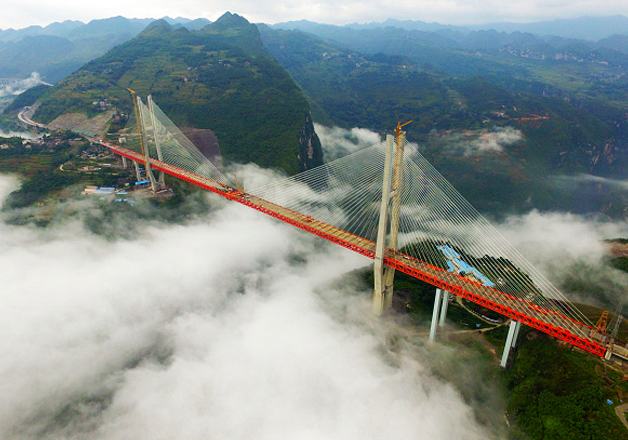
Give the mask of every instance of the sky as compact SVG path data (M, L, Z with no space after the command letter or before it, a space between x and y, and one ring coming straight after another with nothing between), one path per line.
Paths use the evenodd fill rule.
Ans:
M384 21L389 18L417 20L459 25L478 24L500 21L530 22L564 18L576 18L584 16L595 16L628 15L628 2L612 0L585 1L581 0L425 0L346 0L342 1L322 0L306 4L300 0L273 0L262 2L255 0L234 0L226 2L199 0L183 0L175 2L168 0L140 0L132 2L113 0L105 2L88 2L77 0L61 0L53 2L41 0L3 0L0 21L0 29L17 29L32 25L46 25L54 21L73 20L87 21L121 15L130 18L160 18L165 16L193 18L205 18L214 21L228 10L243 16L252 22L276 23L285 21L305 19L322 23L339 24Z

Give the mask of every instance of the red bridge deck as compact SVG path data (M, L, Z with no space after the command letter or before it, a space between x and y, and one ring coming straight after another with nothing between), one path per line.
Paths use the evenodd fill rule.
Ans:
M603 357L607 349L589 337L593 329L585 324L573 320L562 315L462 277L397 251L387 249L384 261L385 264L418 279L440 288L569 343L582 349ZM216 181L151 158L151 167L237 202L252 208L370 258L375 259L375 243L313 218L228 186ZM138 153L110 144L102 143L115 153L145 165L145 158Z

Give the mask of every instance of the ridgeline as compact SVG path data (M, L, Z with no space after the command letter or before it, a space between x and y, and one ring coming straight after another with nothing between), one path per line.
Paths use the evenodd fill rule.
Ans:
M197 31L190 31L183 27L174 28L163 20L153 22L139 35L87 64L47 92L40 100L41 105L33 118L38 121L53 124L63 115L77 113L91 117L108 112L113 116L132 113L132 102L127 88L133 88L141 97L149 94L180 128L210 129L217 135L223 160L243 163L252 162L264 167L280 168L290 174L322 164L320 143L314 132L308 103L286 70L267 53L261 41L257 27L236 14L227 13L218 20Z

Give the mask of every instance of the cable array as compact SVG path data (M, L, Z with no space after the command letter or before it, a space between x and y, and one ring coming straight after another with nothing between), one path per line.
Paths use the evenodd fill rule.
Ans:
M591 326L590 321L568 301L566 297L537 270L423 157L415 146L406 142L405 147L399 228L399 245L402 252L437 267L454 272L539 307ZM249 193L374 242L377 236L385 160L386 143L382 142L323 165L258 188L246 188ZM145 145L151 158L156 159L233 187L233 183L189 141L170 119L150 100L148 106L138 100L139 113L144 127ZM139 152L139 143L136 139L128 144ZM548 321L559 320L554 314L548 313Z
M258 188L246 188L249 193L291 209L370 240L374 240L377 233L385 150L385 144L381 143L320 166Z
M198 149L178 128L155 103L151 103L152 111L150 107L138 99L138 108L143 127L144 144L147 149L151 158L170 164L187 171L192 172L229 186L235 186L210 160L201 153ZM135 136L127 144L129 148L141 153L139 137Z
M446 270L451 270L443 245L454 251L462 261L478 271L491 282L491 287L527 302L591 326L590 321L569 302L566 297L537 270L421 155L415 146L407 142L405 149L399 232L400 249L406 254ZM372 241L376 239L381 197L385 150L385 143L381 143L294 176L279 180L263 187L246 189L255 195ZM468 272L461 275L473 278Z
M409 254L443 268L447 268L444 253L437 247L447 244L460 254L462 259L477 269L495 283L494 288L503 292L588 325L593 325L562 293L501 235L497 229L470 204L418 151L413 145L407 144L407 150L404 175L409 179L419 178L421 186L413 185L404 178L403 206L400 229Z

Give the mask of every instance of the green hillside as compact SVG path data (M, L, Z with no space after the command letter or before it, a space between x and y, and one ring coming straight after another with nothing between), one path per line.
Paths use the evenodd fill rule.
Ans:
M179 127L207 128L213 130L218 137L222 155L226 160L244 163L253 162L265 167L276 167L292 173L320 164L322 160L320 144L313 132L308 103L286 71L267 54L261 42L257 28L241 17L228 13L217 21L198 31L190 31L182 27L174 28L162 20L154 22L135 38L113 49L103 56L87 64L77 72L54 87L40 99L41 106L35 115L35 119L47 123L64 114L76 112L94 116L103 110L93 102L106 101L112 108L128 114L133 109L128 88L132 88L141 96L152 94L154 99Z
M533 208L570 210L574 212L609 211L609 207L618 205L617 196L609 185L598 191L592 182L557 186L554 177L587 174L618 178L627 178L628 148L624 135L625 129L620 108L597 100L571 101L559 96L544 96L528 90L537 87L534 82L517 83L511 88L494 78L514 78L495 61L475 60L476 56L467 53L464 63L468 63L467 75L454 76L411 57L379 53L366 54L300 31L274 30L266 26L260 26L262 38L268 50L290 73L310 98L318 122L347 128L362 127L382 132L389 130L399 121L414 120L408 128L409 140L418 142L424 155L481 211L500 215L511 210L524 211ZM371 42L377 32L340 31L332 27L336 31L327 36L352 35L354 47ZM462 49L441 47L426 58L435 61L453 56L454 61ZM377 30L393 39L406 35L400 29ZM486 44L486 34L475 35L475 45ZM384 51L384 37L378 43ZM441 44L445 37L433 38ZM470 75L474 72L483 72L487 75ZM451 39L451 45L460 45ZM513 72L520 68L512 65Z

